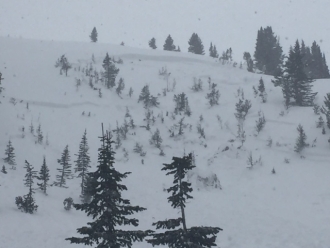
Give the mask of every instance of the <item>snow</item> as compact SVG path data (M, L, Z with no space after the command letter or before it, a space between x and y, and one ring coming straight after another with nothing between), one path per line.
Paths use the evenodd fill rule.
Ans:
M133 204L148 208L135 216L140 219L140 229L153 229L151 223L167 218L175 218L178 214L167 201L168 194L163 190L171 185L172 178L166 176L161 169L163 163L170 163L172 156L181 156L185 153L194 152L197 166L193 173L204 177L215 173L220 181L222 188L202 187L196 180L196 176L190 177L194 190L186 209L187 225L217 226L224 229L218 234L217 245L222 248L255 247L328 247L330 243L330 197L328 128L325 136L315 124L318 118L310 107L284 109L281 89L273 87L270 76L249 73L244 69L235 68L231 65L223 65L208 57L182 53L148 50L123 46L98 43L94 44L75 41L45 41L3 37L0 41L1 52L0 65L5 90L1 95L1 114L0 151L4 151L10 138L15 149L17 168L14 172L7 165L8 174L0 173L0 247L63 247L82 247L63 240L72 236L77 236L76 229L86 224L91 219L78 210L64 211L63 200L71 196L75 202L79 202L80 178L67 180L68 188L49 187L47 197L38 190L35 195L38 211L32 215L21 213L16 207L14 197L28 193L23 183L25 172L23 167L25 159L39 172L44 154L50 170L51 182L55 181L57 162L65 146L69 145L71 161L75 160L81 138L86 128L93 170L96 166L97 150L100 146L101 122L107 128L115 129L117 120L121 126L128 106L136 126L145 125L143 104L137 102L142 87L148 83L152 95L159 96L160 106L152 109L157 121L150 132L139 127L122 142L129 154L129 160L125 163L122 148L117 150L115 167L122 172L132 172L123 182L129 189L123 194ZM70 69L67 77L59 74L59 69L54 67L56 60L64 53L75 69L90 64L93 53L97 64L92 65L99 71L102 67L102 62L107 51L111 57L123 58L123 64L116 64L120 70L117 80L122 76L126 86L121 100L116 94L99 83L94 86L102 89L103 98L98 98L98 92L89 88L87 77L77 70ZM187 94L193 116L185 118L185 123L192 125L192 130L186 129L183 137L170 139L168 129L179 121L181 116L171 119L171 114L174 110L173 96L183 92ZM244 147L237 149L241 142L236 140L237 124L234 114L238 88L244 89L245 99L251 100L252 106L246 118L244 127L247 137ZM309 144L317 137L316 147L307 147L302 154L304 158L294 152L298 124L303 125ZM218 106L210 108L205 97L208 92L208 76L217 84L221 95ZM36 129L40 123L44 136L48 135L49 146L35 144L35 138L28 132L31 121ZM330 91L330 80L316 80L314 89L318 92L316 102L322 106L325 94ZM261 76L264 80L268 98L267 104L253 96L252 86L257 86ZM159 156L159 150L149 144L150 135L158 128L163 139L164 157ZM163 97L162 91L166 86L166 80L157 73L164 66L171 74L169 78L170 85L176 80L176 89ZM254 128L260 109L265 114L266 126L256 138ZM246 161L251 151L255 160L261 157L263 165L255 165L253 169L248 169ZM192 92L193 77L203 79L203 92ZM199 138L196 128L200 115L205 119L201 124L206 134L206 140ZM142 144L147 156L143 158L132 152L136 142ZM136 3L124 1L113 8L124 8L127 4L133 9ZM7 6L21 6L19 1L2 1ZM75 86L76 77L84 80L78 91ZM133 247L147 247L147 243L135 243ZM272 147L266 146L268 137L273 139ZM66 2L60 1L59 5L54 4L47 7L57 8ZM127 95L130 87L134 90L132 98ZM157 115L162 112L164 117L164 124ZM25 138L22 138L21 128L25 126ZM41 32L45 39L48 34L45 28ZM221 117L223 124L221 128L216 115ZM22 11L19 7L17 12L6 15L17 15ZM82 9L90 5L82 1ZM92 29L87 26L85 36ZM11 98L15 98L16 104L10 103ZM26 12L33 8L27 4ZM30 22L36 16L32 12ZM270 173L274 167L277 174ZM228 151L221 152L228 145ZM78 17L74 13L70 18Z

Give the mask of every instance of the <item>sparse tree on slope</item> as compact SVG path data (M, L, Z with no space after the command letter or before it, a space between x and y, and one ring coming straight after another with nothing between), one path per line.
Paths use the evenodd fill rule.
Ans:
M102 65L104 69L103 76L105 80L105 84L108 89L111 88L112 88L115 86L115 82L117 74L118 74L119 70L111 60L107 52L106 56L103 61L103 65Z
M155 38L153 38L149 41L148 45L149 43L149 47L153 48L151 49L156 49L157 48L156 43L156 42Z
M193 198L190 194L193 190L190 183L186 180L186 173L195 167L192 164L192 155L191 152L188 156L178 157L173 157L173 162L170 164L164 164L162 170L167 171L167 175L174 175L173 186L167 189L167 192L172 194L167 198L171 205L175 209L179 209L181 216L175 219L166 219L166 220L153 223L153 226L156 226L156 229L166 229L169 230L162 233L155 233L151 234L151 238L146 241L153 245L166 245L173 248L208 248L216 245L216 234L223 229L216 227L195 226L188 229L186 222L187 219L185 213L186 201Z
M88 154L89 148L87 138L87 131L85 130L81 141L79 147L79 151L77 155L76 153L77 159L75 162L75 172L76 172L80 173L78 175L81 179L81 197L84 198L85 194L86 176L90 167L90 159L89 152Z
M98 38L98 34L96 28L94 27L91 33L90 38L92 42L97 42Z
M36 176L37 171L33 171L34 168L25 160L25 164L24 168L26 168L27 172L24 181L25 181L24 185L29 188L29 192L28 194L21 197L19 196L15 198L15 202L19 209L23 212L32 214L37 211L38 206L35 203L35 201L33 197L34 192L33 185L34 181L33 180Z
M114 166L114 152L112 147L113 143L108 133L102 135L101 140L102 145L99 149L97 171L88 174L91 179L91 183L89 191L92 197L91 203L73 204L74 208L78 210L84 211L87 215L92 217L93 221L88 222L87 225L77 229L77 232L84 237L75 237L67 238L71 243L89 245L95 245L94 247L102 248L111 247L115 248L126 247L131 248L133 242L142 241L145 237L149 235L151 231L144 231L136 230L132 231L119 229L119 227L129 225L138 226L139 222L137 218L128 218L128 216L147 209L137 206L132 206L129 199L122 199L122 192L127 190L127 187L120 182L125 179L130 172L121 173L116 170Z
M209 56L213 58L218 58L219 56L219 54L218 53L215 45L212 45L212 42L211 42L209 50Z
M6 148L5 153L6 157L2 159L4 160L4 162L13 167L12 168L12 169L16 169L15 155L14 150L14 146L13 148L12 143L10 139L9 141Z
M308 146L308 144L306 142L307 137L302 126L302 125L299 124L297 128L297 130L299 134L297 139L296 142L294 149L295 152L300 153L304 148Z
M243 57L243 58L246 62L247 66L247 71L252 72L253 72L254 64L254 63L249 52L244 52Z
M165 41L165 44L163 45L163 49L169 51L173 51L177 48L176 47L173 43L174 42L171 36L169 35Z
M0 71L0 94L4 88L2 87L1 86L2 80L5 78L2 78L2 74Z
M211 92L209 93L207 93L206 99L210 100L209 101L209 103L211 107L215 105L218 105L219 103L220 93L219 95L219 90L216 89L217 84L213 83L211 85Z
M200 38L197 33L193 33L189 41L188 42L189 45L188 52L194 53L195 54L204 55L204 47Z
M67 77L67 74L68 70L72 68L72 65L70 64L64 54L63 56L62 54L61 58L60 58L56 61L55 68L60 67L60 73L61 75L64 70Z
M39 187L44 193L44 194L48 194L46 192L47 190L49 178L50 178L48 166L47 166L45 157L44 155L43 162L43 163L39 172L39 176L36 178L42 182L37 184Z
M53 183L55 184L53 185L61 187L66 187L66 179L68 179L72 178L71 168L69 151L68 149L68 145L67 145L64 150L62 154L61 159L58 159L58 163L63 167L56 169L61 173L58 175L56 175L56 179L57 181Z

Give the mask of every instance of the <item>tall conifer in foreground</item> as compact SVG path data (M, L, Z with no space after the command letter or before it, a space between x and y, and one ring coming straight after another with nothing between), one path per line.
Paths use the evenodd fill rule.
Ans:
M76 153L77 159L75 162L76 166L75 168L75 172L79 172L78 177L82 178L81 179L81 197L84 198L85 194L86 176L88 172L88 168L90 168L90 157L88 153L89 149L87 139L87 131L85 130L81 141L79 147L79 151L77 155Z
M85 237L76 237L66 238L72 243L90 245L96 245L93 247L102 248L110 247L115 248L126 247L130 248L133 242L142 241L152 231L142 231L138 230L130 231L120 229L119 226L128 225L138 226L139 222L136 218L128 218L128 216L147 209L137 206L130 205L130 201L122 198L121 193L128 188L120 182L131 172L119 173L114 167L114 153L112 146L114 142L112 141L109 133L104 134L102 131L101 146L98 150L98 164L95 172L89 173L90 181L89 193L91 194L92 199L90 203L76 204L72 205L78 210L84 211L87 215L92 217L93 221L88 222L86 226L77 229L78 233Z
M71 168L69 151L68 149L68 145L67 145L64 150L60 159L58 159L58 163L63 167L56 169L61 173L58 175L56 175L56 179L57 181L53 183L55 184L53 185L61 187L66 187L66 179L68 179L72 178Z
M47 190L49 178L50 178L49 171L48 167L46 163L46 159L44 155L43 162L43 163L39 172L39 176L36 178L42 182L37 184L39 187L44 193L44 194L48 194L46 192Z
M28 194L23 196L24 197L19 196L15 198L15 202L19 209L23 212L32 214L37 211L38 206L35 203L35 201L33 197L34 191L33 185L34 181L33 180L36 176L37 172L33 170L34 168L25 159L25 167L27 171L24 181L24 185L29 188L29 192Z
M186 201L193 198L190 194L193 190L190 183L189 184L185 177L187 172L195 167L192 164L192 154L190 154L181 158L177 157L173 157L173 162L170 164L164 164L163 171L168 171L166 175L174 175L173 186L167 189L167 192L172 193L168 200L173 208L178 208L180 212L181 216L175 219L166 219L166 220L153 223L153 226L156 226L156 229L166 229L169 230L162 233L157 233L151 234L152 238L147 240L147 242L153 245L167 245L172 248L199 248L216 246L215 242L217 233L223 229L216 227L206 227L200 226L187 228L185 211L186 205Z

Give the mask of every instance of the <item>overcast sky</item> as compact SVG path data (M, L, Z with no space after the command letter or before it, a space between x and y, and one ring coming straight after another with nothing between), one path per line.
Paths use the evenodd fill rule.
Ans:
M261 26L271 25L275 33L280 36L282 45L285 53L297 38L302 39L310 46L314 39L321 45L321 49L329 56L330 52L329 20L330 0L324 0L197 0L43 0L0 0L0 36L5 36L40 39L55 40L82 41L89 42L89 35L93 27L97 28L99 35L99 42L118 44L123 41L128 46L147 48L148 42L152 37L156 37L157 45L160 49L169 33L174 40L175 45L179 45L182 51L187 51L188 46L187 42L193 32L197 32L201 38L207 51L211 41L217 46L219 53L231 46L236 60L240 60L244 51L254 52L255 42L257 31Z

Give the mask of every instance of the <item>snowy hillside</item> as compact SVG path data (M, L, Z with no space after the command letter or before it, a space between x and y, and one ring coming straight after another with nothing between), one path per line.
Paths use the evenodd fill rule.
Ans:
M129 188L125 195L132 203L148 209L136 216L140 221L139 229L153 229L151 224L156 220L177 217L178 213L171 208L167 201L168 194L162 190L171 185L171 180L161 169L163 163L170 163L173 156L181 156L193 151L196 158L196 167L190 177L194 190L192 194L194 198L187 205L187 225L219 226L224 230L218 234L217 245L222 248L291 247L330 247L330 229L329 130L324 136L315 124L319 117L311 107L293 107L285 111L281 89L274 87L269 76L263 76L268 99L266 103L254 97L252 87L258 85L261 75L251 73L230 64L222 64L208 57L190 54L139 49L122 46L92 43L38 41L0 37L0 70L4 79L1 85L6 89L1 94L1 112L0 152L4 153L10 139L15 149L17 169L12 171L7 164L7 174L0 173L0 248L36 247L82 247L70 244L65 238L77 236L76 229L86 224L90 219L84 213L74 210L66 211L63 207L63 200L71 196L75 202L79 202L80 178L68 179L68 188L50 187L46 196L37 189L35 195L38 211L32 215L20 212L15 205L15 197L27 193L22 181L25 175L24 160L28 160L38 172L44 155L50 168L51 182L54 182L59 166L57 162L65 146L69 146L72 165L82 136L86 128L93 170L97 161L97 150L100 146L101 124L112 130L124 123L127 108L137 128L130 130L126 140L122 140L122 146L116 150L116 169L122 172L128 171L132 172L123 183ZM120 98L113 89L109 91L101 82L93 84L96 90L89 87L89 78L82 70L91 66L97 71L101 71L103 60L107 52L116 60L122 59L124 63L115 65L120 69L116 82L122 77L126 86ZM183 116L173 114L175 105L172 97L183 92L187 95L192 114L184 119L186 126L182 135L178 137L176 128L172 138L169 131ZM243 95L252 103L244 124L246 139L242 147L237 137L237 121L235 117L235 105ZM150 130L146 130L145 109L138 99L141 89L148 84L151 94L158 97L160 105L151 109L155 118ZM303 126L310 146L303 151L303 158L294 151L298 123ZM330 80L317 80L313 89L318 91L316 103L322 105L325 94L330 92ZM216 83L220 93L219 105L210 107L206 95L210 92L208 82ZM67 76L59 74L59 68L54 67L56 61L63 53L73 65ZM163 139L162 147L166 156L159 156L160 151L148 142L158 128ZM36 138L28 131L32 123L36 130L39 124L45 137L43 144L36 144ZM264 113L266 124L263 130L257 135L255 129L259 111ZM199 178L211 178L216 174L222 188L207 185ZM136 142L141 144L147 153L144 158L132 151ZM194 79L203 81L203 90L197 93L192 90ZM250 154L259 161L250 170L246 162ZM205 139L196 132L198 124L205 130ZM158 72L165 67L170 74L167 79ZM148 243L135 243L133 247L149 247ZM81 86L76 87L76 79L81 79ZM127 96L131 86L134 92L132 96ZM128 151L128 157L124 155L123 147ZM163 95L168 85L170 91ZM103 93L100 99L98 88ZM311 146L316 138L316 147ZM272 146L267 145L272 138ZM45 140L47 135L49 144ZM272 174L273 167L276 173Z

